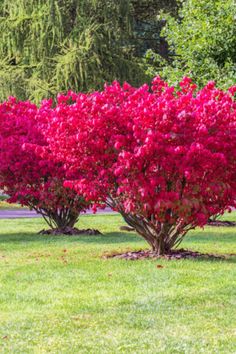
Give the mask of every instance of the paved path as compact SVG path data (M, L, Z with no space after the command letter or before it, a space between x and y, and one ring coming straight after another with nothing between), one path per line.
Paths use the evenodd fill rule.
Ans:
M27 209L24 209L20 210L0 210L0 219L7 219L26 218L34 218L41 217L41 215L36 213L35 211L25 210ZM104 208L106 209L101 209L96 212L99 214L106 214L115 213L109 208ZM93 212L89 210L84 214L82 213L81 215L93 214Z

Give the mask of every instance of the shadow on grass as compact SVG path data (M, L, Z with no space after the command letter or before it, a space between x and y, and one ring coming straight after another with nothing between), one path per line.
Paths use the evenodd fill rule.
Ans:
M216 243L223 244L231 243L235 244L236 242L236 237L235 239L236 234L236 230L233 230L229 228L227 228L227 232L226 233L224 228L222 232L222 230L218 230L218 232L209 231L206 229L203 231L197 232L199 231L192 232L186 236L183 242L186 243L194 243L198 242L202 244L212 243L212 244Z
M81 236L79 240L83 243L97 243L101 244L126 243L133 242L144 241L142 237L133 233L132 233L110 232L108 233L103 234L105 235L97 236Z
M47 241L52 242L56 241L58 242L67 240L73 242L88 243L109 244L118 243L137 242L141 241L145 242L142 237L134 233L120 232L108 232L101 235L95 235L91 236L87 235L40 235L34 232L9 232L6 234L0 234L0 243L4 243L13 242L17 243L20 242L38 242ZM227 244L235 244L235 233L230 230L226 233L221 233L207 232L206 231L190 233L184 240L180 247L188 248L199 243L199 245L211 244L213 245L220 244L218 245Z
M109 232L102 235L96 235L92 236L84 235L75 235L71 236L63 235L50 236L46 235L41 235L31 232L22 232L18 233L12 232L14 233L0 234L0 245L9 244L16 245L29 243L40 244L49 244L72 243L100 245L114 245L129 244L132 248L132 244L136 243L136 248L146 249L149 247L142 238L134 233L116 232ZM187 236L180 248L183 248L191 250L196 250L196 246L199 244L199 249L197 246L197 251L201 251L201 246L209 245L211 250L204 252L207 254L215 254L218 256L223 256L226 258L213 258L204 256L197 258L191 258L187 259L196 262L217 262L236 263L236 255L234 251L230 252L230 245L228 252L220 251L220 247L225 244L229 245L231 244L235 244L235 233L227 230L231 232L224 233L206 232L207 230L203 232L196 232ZM213 250L217 250L217 253ZM219 249L217 246L218 243Z
M18 243L25 242L23 243L30 242L37 242L41 243L44 242L48 243L48 242L52 243L56 241L57 243L66 241L71 242L77 242L87 244L114 244L134 242L142 241L141 237L137 235L118 232L106 233L103 235L96 235L92 236L84 235L38 235L40 234L25 232L27 233L9 233L6 235L0 235L0 244L9 243Z
M197 259L188 259L191 260L195 260L202 263L202 262L219 263L219 262L224 263L236 264L236 254L232 255L228 254L224 254L220 255L220 254L217 256L221 256L226 258L214 258L200 257Z

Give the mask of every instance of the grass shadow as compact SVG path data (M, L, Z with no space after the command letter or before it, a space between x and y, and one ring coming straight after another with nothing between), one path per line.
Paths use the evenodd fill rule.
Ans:
M236 253L235 255L225 254L218 254L219 257L221 256L226 258L216 258L205 257L203 256L196 259L193 259L192 260L196 261L200 263L206 262L209 263L225 263L236 264ZM191 260L192 259L190 258L189 260Z
M141 249L149 248L142 237L132 232L116 231L112 232L110 231L106 232L102 235L96 235L92 236L86 235L75 235L71 236L61 235L38 235L32 228L26 232L23 232L21 227L21 231L17 233L13 229L7 233L2 232L0 235L0 248L5 244L17 246L21 244L28 244L32 243L36 244L47 245L70 243L74 243L88 245L113 245L118 248L124 244L124 247L128 246L137 250L137 247ZM236 248L232 246L235 245L235 230L228 228L217 228L217 232L207 227L204 231L198 230L191 232L180 246L182 248L198 251L205 253L220 255L224 255L227 257L223 259L216 259L204 257L200 258L190 259L195 262L221 262L236 264L236 254L232 256L229 256L230 253L236 253Z
M15 243L38 242L42 243L43 242L50 243L55 242L65 242L65 240L69 242L77 242L87 244L117 244L122 243L137 242L143 239L139 236L134 234L130 234L118 232L113 232L105 233L102 235L96 235L92 236L86 235L40 235L36 233L27 232L23 233L11 233L0 235L0 244L11 243Z
M145 242L142 237L133 233L112 232L111 232L107 232L109 233L104 233L104 235L92 236L81 235L79 240L83 243L92 243L107 244L111 244L116 243L114 244L125 243L143 241Z

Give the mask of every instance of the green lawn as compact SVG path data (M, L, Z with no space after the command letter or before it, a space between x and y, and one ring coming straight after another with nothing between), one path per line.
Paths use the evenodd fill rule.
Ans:
M39 236L35 233L44 227L42 219L0 220L0 352L11 353L153 353L236 353L236 257L230 257L226 260L182 260L178 261L156 260L131 261L100 258L105 252L134 250L147 247L145 242L135 234L120 232L121 219L118 215L83 216L79 226L99 228L105 236L75 236L71 237L55 236ZM207 227L204 231L196 229L184 242L183 246L189 249L222 254L236 253L235 228L211 228ZM161 264L164 268L157 268L157 264Z
M0 210L12 210L27 209L26 207L22 207L21 205L16 203L12 204L13 203L7 203L6 201L6 197L1 195L0 196Z
M27 209L26 207L23 207L19 204L11 204L4 201L0 201L0 210L12 210Z

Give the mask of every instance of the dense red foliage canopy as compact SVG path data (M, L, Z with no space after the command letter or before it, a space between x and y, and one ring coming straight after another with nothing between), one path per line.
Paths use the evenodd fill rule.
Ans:
M46 202L52 208L70 205L78 207L74 202L74 191L83 196L88 202L108 204L120 212L128 223L134 227L158 253L163 253L181 241L188 230L197 226L204 226L212 215L223 213L227 209L235 205L236 192L236 104L234 100L235 86L226 92L217 89L212 81L200 91L188 78L184 78L178 91L157 77L150 88L146 85L139 88L132 87L126 83L122 86L117 82L105 87L103 91L86 94L69 92L65 95L59 95L55 107L50 100L43 101L39 109L28 102L16 102L13 98L0 106L0 140L1 148L0 187L5 187L13 199L21 200L23 204L29 202L43 209ZM67 180L63 185L71 188L70 192L62 187L65 177L65 170ZM22 148L26 142L27 148Z
M79 212L85 208L85 202L75 192L63 186L65 175L65 171L61 163L56 163L50 154L45 138L39 128L40 122L40 118L37 107L29 102L18 102L15 98L11 98L0 105L0 189L3 189L10 197L9 202L19 202L34 209L43 214L46 218L53 219L51 222L62 222L62 218L66 219L66 214L72 214L72 219L77 220ZM47 149L47 156L43 158L35 151L35 146L37 146L36 150Z
M83 194L86 198L104 202L111 205L125 215L134 216L143 222L152 232L157 234L174 232L176 240L192 228L205 225L210 216L223 212L231 206L235 205L236 178L236 104L233 97L236 88L231 88L227 93L216 88L213 82L209 82L207 86L198 91L189 78L184 78L177 91L159 78L155 78L151 89L146 85L136 89L127 84L121 86L117 82L105 87L104 91L87 94L77 94L70 92L64 96L59 94L57 106L53 109L50 101L44 101L40 109L41 121L44 122L43 130L56 160L63 162L67 170L68 186ZM125 218L130 224L134 224L131 219Z

